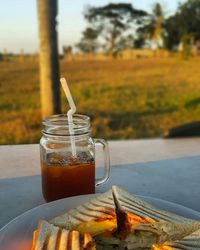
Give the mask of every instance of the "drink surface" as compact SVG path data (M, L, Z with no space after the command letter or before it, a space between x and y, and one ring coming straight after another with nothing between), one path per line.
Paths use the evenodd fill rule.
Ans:
M42 178L42 182L43 196L47 202L67 197L78 195L86 194L95 193L95 164L94 159L86 162L72 162L69 164L63 164L61 165L56 163L52 164L41 162Z

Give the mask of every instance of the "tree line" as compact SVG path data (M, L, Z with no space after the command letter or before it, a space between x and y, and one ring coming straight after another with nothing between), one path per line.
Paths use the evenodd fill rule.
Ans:
M183 50L189 53L191 46L197 43L200 39L200 0L187 0L187 1L179 5L176 11L173 15L166 17L164 8L163 8L160 3L155 3L150 13L141 9L136 9L131 3L111 3L101 7L88 7L84 12L84 17L87 22L87 28L83 31L81 39L76 46L81 52L88 53L93 53L101 51L117 56L118 53L123 50L130 49L146 48L175 50L181 43L183 47Z

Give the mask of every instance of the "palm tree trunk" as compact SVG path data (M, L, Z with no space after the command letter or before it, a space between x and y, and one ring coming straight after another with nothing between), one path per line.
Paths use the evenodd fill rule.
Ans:
M42 114L42 118L56 113L60 113L60 108L59 73L58 51L57 36L56 26L57 6L57 0L37 0L38 14L39 27L40 49L40 90L41 98Z

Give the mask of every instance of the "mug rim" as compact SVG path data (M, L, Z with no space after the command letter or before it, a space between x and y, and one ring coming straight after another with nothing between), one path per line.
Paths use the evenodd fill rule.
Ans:
M49 116L42 119L42 123L43 125L47 125L47 126L51 125L51 122L58 121L60 117L61 118L63 118L60 120L67 120L68 123L68 118L67 114L55 114L50 116ZM79 120L83 122L90 122L90 117L86 115L80 114L74 114L73 113L72 118L75 118L73 119L77 121Z
M83 135L89 133L90 133L90 117L86 115L78 114L74 114L72 117L72 123L69 122L67 114L57 114L47 117L42 120L42 123L44 127L42 131L42 133L46 135L57 136L68 136L75 135L73 136L79 135ZM73 133L70 132L71 126L73 127Z

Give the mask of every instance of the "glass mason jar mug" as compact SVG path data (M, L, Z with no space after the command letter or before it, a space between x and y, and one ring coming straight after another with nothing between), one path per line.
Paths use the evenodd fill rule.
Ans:
M73 134L70 135L70 130L67 115L61 115L52 116L43 120L44 129L43 130L43 135L40 141L40 151L41 165L42 185L43 195L46 201L50 201L76 195L95 193L95 185L99 185L105 182L109 178L110 168L109 150L106 141L102 139L92 139L90 136L90 117L83 115L73 115ZM104 177L95 180L95 149L97 145L101 145L104 153ZM72 140L75 143L76 155L72 156Z

